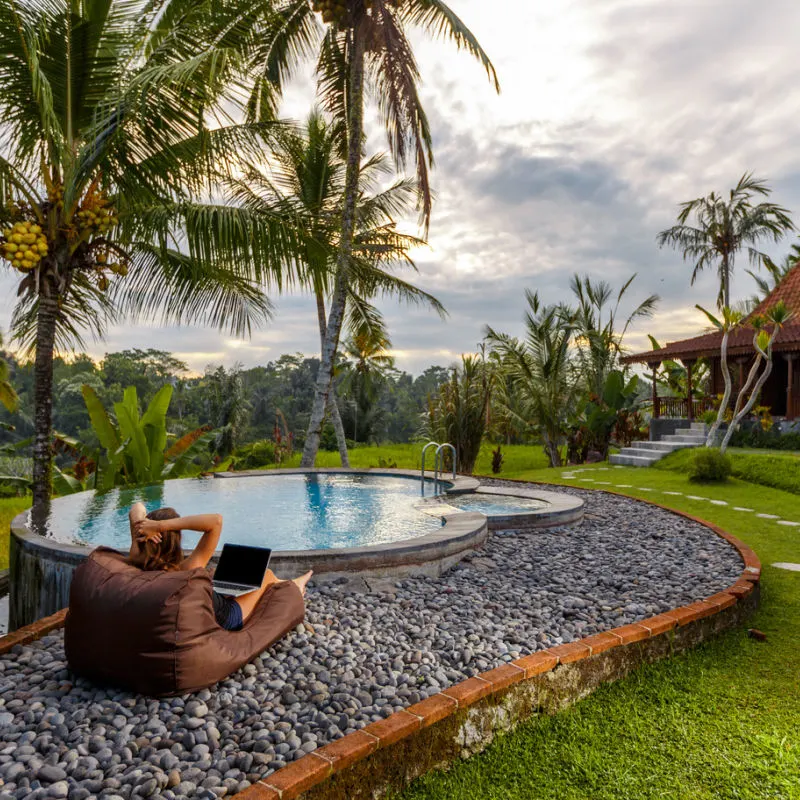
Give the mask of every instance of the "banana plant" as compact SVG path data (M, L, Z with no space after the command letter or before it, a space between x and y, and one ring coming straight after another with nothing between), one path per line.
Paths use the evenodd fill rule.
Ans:
M94 389L86 384L81 388L93 428L103 451L98 459L94 485L98 491L104 491L118 485L142 485L158 482L169 477L177 477L188 472L192 454L209 442L214 433L207 427L191 432L167 448L166 416L174 387L168 384L158 391L140 418L136 387L126 387L121 401L114 404L114 418L107 412Z

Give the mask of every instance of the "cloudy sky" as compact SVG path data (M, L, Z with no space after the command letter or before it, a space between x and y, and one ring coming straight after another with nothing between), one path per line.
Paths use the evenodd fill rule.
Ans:
M637 326L626 343L633 349L645 349L648 331L664 341L683 337L703 327L694 303L713 306L717 287L711 274L689 287L689 268L673 251L658 251L655 234L675 221L677 202L732 187L745 170L768 179L774 190L773 199L800 215L800 64L796 34L800 29L800 3L790 0L564 0L552 4L523 0L452 0L451 6L474 31L497 67L503 91L496 96L479 66L448 43L415 38L424 85L421 93L434 130L436 161L433 182L437 194L428 247L416 253L419 285L438 296L450 312L445 322L428 312L385 304L398 366L415 373L432 363L446 365L478 343L485 325L519 334L526 288L537 289L547 302L568 299L568 278L575 271L619 285L636 271L631 302L657 292L662 298L655 317ZM313 305L307 297L280 298L273 324L241 342L211 330L120 327L92 347L93 354L134 346L171 348L199 372L209 363L259 365L285 352L313 353L318 346ZM285 115L302 118L313 100L313 85L302 75L287 96ZM754 287L741 262L733 296L747 296ZM372 114L370 148L384 148ZM7 328L9 295L0 322ZM769 251L780 256L788 243ZM4 292L13 285L6 279L0 286Z

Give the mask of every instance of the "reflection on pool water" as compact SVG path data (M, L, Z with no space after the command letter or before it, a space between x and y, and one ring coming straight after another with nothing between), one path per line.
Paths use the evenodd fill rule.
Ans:
M420 536L441 528L441 520L419 512L414 506L421 493L419 479L357 474L308 474L304 475L270 475L229 479L193 479L168 481L163 484L134 489L118 489L103 495L86 492L59 499L43 533L64 542L77 540L94 545L105 545L127 550L130 540L127 513L132 504L141 500L149 511L162 506L172 506L182 515L220 512L224 519L221 541L270 547L276 550L320 549L374 545ZM192 547L200 534L184 532L184 547Z
M472 511L482 513L488 517L508 515L516 513L528 513L545 508L550 504L542 500L522 497L485 494L471 494L446 498L447 504L465 511Z

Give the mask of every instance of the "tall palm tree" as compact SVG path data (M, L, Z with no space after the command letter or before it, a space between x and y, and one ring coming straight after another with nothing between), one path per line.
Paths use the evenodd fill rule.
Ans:
M252 94L250 108L254 118L263 113L274 113L282 82L304 57L317 56L317 72L321 93L345 140L346 170L337 269L313 406L301 464L311 466L315 461L348 295L363 143L363 101L367 87L378 100L378 110L387 133L392 156L402 168L410 157L415 161L420 193L419 208L423 224L427 229L432 203L428 169L433 159L430 127L418 94L420 74L406 30L416 28L437 37L448 38L477 58L498 90L499 86L493 65L469 29L442 0L310 0L279 0L277 11L262 39L264 45L259 57L260 73ZM322 11L322 29L313 11Z
M321 351L324 347L328 320L326 303L332 292L341 232L341 218L345 187L346 163L340 152L341 137L336 126L315 108L302 129L285 129L276 136L267 173L253 165L238 179L229 181L230 198L255 214L283 215L298 227L298 236L305 244L300 258L303 274L299 280L315 294ZM375 295L393 295L405 302L426 305L443 315L445 311L437 299L392 273L399 267L417 269L410 255L411 248L424 244L422 239L398 232L393 218L409 213L417 197L416 184L408 179L396 180L388 186L381 186L392 174L391 165L384 155L376 155L363 161L359 175L360 187L356 205L350 272L346 300L346 325L354 336L383 337L385 333L382 319L371 303ZM328 411L336 431L342 465L349 466L345 434L335 396L332 390L328 398Z
M636 276L635 272L623 285L614 297L612 286L605 281L592 282L589 276L572 275L570 287L578 303L574 313L575 326L574 341L578 352L579 368L590 394L601 395L607 378L611 371L617 368L624 338L631 324L636 320L651 317L659 300L659 295L651 295L639 304L624 320L620 329L619 324L620 305Z
M240 154L262 153L269 123L230 125L226 112L235 97L227 96L224 109L218 99L226 87L237 84L244 38L263 15L263 9L219 3L207 0L0 0L0 115L4 123L0 144L0 255L21 277L12 328L18 342L35 350L35 418L33 504L46 503L50 494L53 349L78 344L83 330L98 335L118 313L167 322L180 319L222 327L242 335L269 316L270 304L261 287L282 278L292 237L277 220L252 219L245 210L197 202L210 194L210 175L229 170Z
M670 245L680 250L684 260L694 262L691 282L692 286L700 272L709 267L716 267L720 285L717 304L720 309L730 307L730 283L736 257L740 250L746 247L751 263L758 264L763 257L756 246L765 240L779 241L785 233L795 229L787 209L766 201L754 204L756 197L767 197L772 193L765 181L754 178L751 173L745 173L726 199L715 192L681 204L677 225L660 232L657 237L658 246ZM694 218L694 224L686 224L690 217Z
M751 297L749 301L750 307L753 308L766 298L800 262L800 243L791 244L790 250L778 264L767 256L762 257L762 263L767 272L769 277L763 277L750 270L746 272L755 280L758 290L758 294Z

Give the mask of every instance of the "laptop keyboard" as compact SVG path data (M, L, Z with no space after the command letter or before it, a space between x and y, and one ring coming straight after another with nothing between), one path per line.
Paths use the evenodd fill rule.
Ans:
M240 590L245 590L253 588L252 586L234 583L218 581L214 581L214 587L219 589Z

